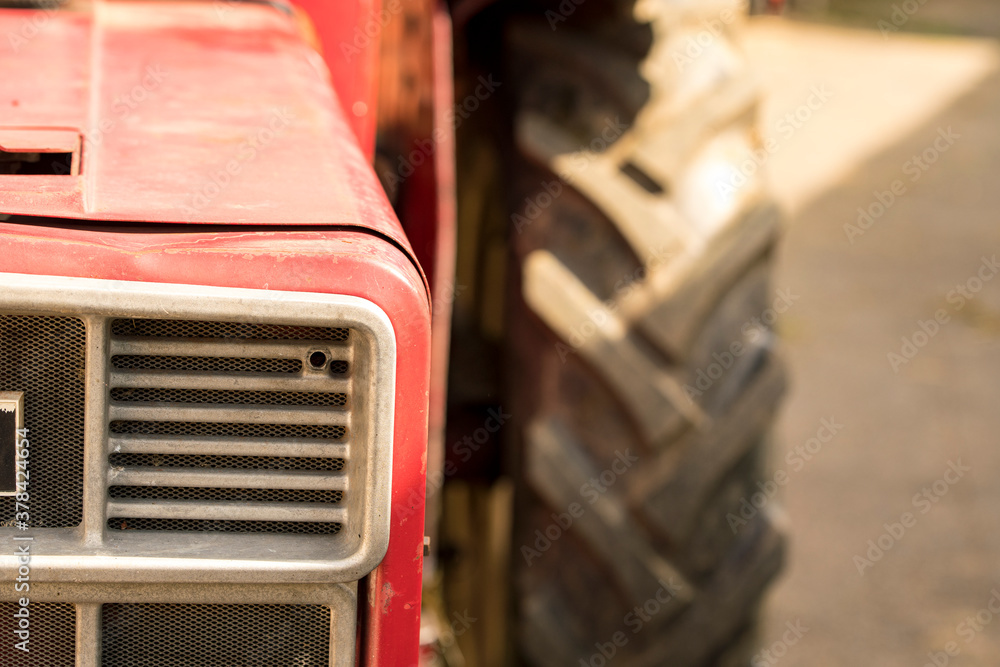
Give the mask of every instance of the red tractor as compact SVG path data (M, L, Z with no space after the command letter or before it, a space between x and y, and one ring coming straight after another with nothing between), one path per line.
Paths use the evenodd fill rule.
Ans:
M749 10L738 0L455 0L449 7L430 0L0 0L0 628L0 665L7 667L315 667L331 665L738 665L750 660L759 597L780 566L783 542L768 506L754 502L768 427L784 385L773 347L769 266L781 219L766 194L755 153L757 93L734 36Z

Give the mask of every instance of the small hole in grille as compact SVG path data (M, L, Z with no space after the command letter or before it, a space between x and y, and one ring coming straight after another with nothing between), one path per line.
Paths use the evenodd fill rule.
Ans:
M329 458L234 456L208 455L179 455L173 454L119 453L110 455L111 466L167 468L175 467L192 468L213 468L259 470L304 470L336 472L344 469L345 463L343 459Z
M14 647L14 643L22 641L13 633L17 626L17 620L14 615L20 608L17 603L3 601L0 605L0 625L3 629L0 644L0 664L4 667L73 667L75 663L75 644L76 610L73 604L41 603L32 602L28 606L30 633L28 647L30 651L24 652Z
M333 504L339 503L343 498L343 492L331 490L295 489L250 489L195 487L110 486L108 490L111 499L171 500L254 502L328 503Z
M177 435L182 435L199 437L216 436L247 438L297 438L338 440L343 438L346 433L346 428L342 426L320 425L225 423L192 422L112 421L109 427L112 434Z
M320 351L317 351L310 354L309 359L310 365L315 369L321 369L326 366L328 359L326 354Z
M330 607L315 605L214 605L192 604L104 604L102 610L102 667L329 667L331 612Z
M208 390L192 389L142 388L119 388L111 389L111 398L116 401L125 402L174 403L231 405L265 405L334 407L345 406L347 402L347 396L343 393L256 391Z
M336 360L331 362L330 367L330 373L340 375L348 373L349 365L347 361L340 360Z
M340 523L273 521L203 520L184 520L140 518L113 518L108 521L108 530L119 531L139 530L148 531L253 533L325 535L336 535L343 529Z
M71 527L79 525L82 518L85 377L85 326L81 320L72 318L0 315L0 391L24 392L25 408L25 424L30 430L30 518L32 527ZM16 498L2 497L0 503L2 524L13 525Z
M349 328L305 327L264 324L171 320L119 319L112 322L112 335L123 337L195 338L271 340L313 340L337 342L346 342L349 337Z
M281 373L294 374L302 371L302 362L297 359L276 359L254 358L162 356L127 355L117 355L112 357L112 366L120 370L165 370L191 372L236 372L259 373Z

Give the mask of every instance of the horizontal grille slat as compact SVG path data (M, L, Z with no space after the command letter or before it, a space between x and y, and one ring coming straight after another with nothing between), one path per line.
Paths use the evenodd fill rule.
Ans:
M193 468L259 470L296 470L338 472L346 468L344 459L334 458L280 457L270 456L233 456L195 455L171 453L167 454L114 453L108 458L113 467Z
M278 424L348 426L351 414L342 408L317 409L307 407L296 409L258 405L235 407L222 406L200 407L181 405L162 406L156 405L137 406L125 404L112 403L109 407L110 418L114 421L154 421L226 423L230 422L249 423L265 423Z
M220 373L296 374L303 370L303 362L298 359L278 359L235 357L203 357L124 355L116 355L111 358L111 367L120 370L168 371ZM344 369L341 373L347 370L345 361Z
M109 426L111 433L116 434L181 435L196 437L219 436L241 438L265 437L270 438L297 438L335 440L342 439L346 433L346 427L337 425L253 423L206 423L159 421L131 421L115 420Z
M332 360L350 362L352 354L349 346L341 344L331 344L313 340L310 345L293 341L264 341L242 340L212 341L123 338L112 338L110 346L113 355L130 355L217 357L229 358L236 356L251 358L284 359L302 359L303 348L322 346Z
M172 501L150 501L135 499L111 500L108 504L108 516L113 517L178 519L215 520L280 521L342 523L346 518L346 508L337 504L311 504L259 502L252 503Z
M232 533L270 533L331 536L340 533L343 528L343 523L276 521L253 521L137 518L123 517L108 519L108 528L113 531L143 530L148 531L158 531Z
M113 336L124 337L212 338L225 339L255 339L300 341L305 340L318 340L334 342L343 342L349 339L349 329L330 327L308 327L288 325L182 320L118 319L113 321L111 331Z
M343 473L324 473L297 471L258 471L220 470L209 472L191 468L181 468L166 470L143 468L110 468L108 474L109 484L125 486L229 487L254 488L330 490L345 491L348 485L348 476Z
M113 401L133 403L157 403L280 406L343 407L348 402L346 393L326 392L259 391L202 389L159 387L124 387L118 386L111 390L110 396Z
M297 489L263 489L217 488L165 487L141 487L113 486L108 489L110 499L179 500L220 501L243 502L275 502L336 504L342 501L344 494L340 491Z
M123 435L113 436L110 440L111 452L118 453L191 455L299 457L345 459L349 456L349 444L343 440L243 438L166 436Z
M344 377L333 378L322 375L292 376L287 377L280 374L248 374L240 375L216 373L177 373L166 371L118 371L111 374L111 386L118 388L200 389L250 391L337 393L346 394L350 386L350 380Z

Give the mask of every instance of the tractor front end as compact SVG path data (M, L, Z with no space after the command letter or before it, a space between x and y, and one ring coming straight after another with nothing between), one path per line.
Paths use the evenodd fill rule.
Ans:
M97 2L0 9L0 207L0 628L0 665L15 667L109 667L299 666L416 664L419 628L431 334L428 284L370 164L361 106L350 122L299 14L285 5L235 2Z

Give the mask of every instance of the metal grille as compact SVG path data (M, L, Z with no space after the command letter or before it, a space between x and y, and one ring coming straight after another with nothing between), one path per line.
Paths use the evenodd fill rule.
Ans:
M331 611L329 607L317 605L287 605L121 604L105 604L102 609L102 667L328 667L330 660Z
M305 327L264 324L176 320L118 319L112 323L112 335L124 337L199 338L259 340L309 340L331 342L346 342L349 337L349 330L345 328Z
M270 405L293 406L338 407L346 405L347 395L342 393L252 391L177 389L145 388L126 388L121 387L112 389L111 394L112 400L127 402L137 402L242 405Z
M335 425L258 424L238 423L178 422L112 421L109 426L112 434L180 435L197 437L212 436L225 436L241 438L291 438L322 439L337 440L343 438L346 433L346 427Z
M30 482L29 486L31 527L69 527L79 525L82 518L85 367L85 324L76 318L0 315L0 391L25 392L25 426L30 429ZM3 525L13 525L15 501L14 497L2 497L0 501Z
M166 370L190 372L235 372L258 373L281 373L292 374L299 373L303 366L302 361L295 359L241 358L229 358L174 356L115 355L111 360L112 367L121 370ZM347 369L347 362L333 362L343 364L343 370L331 371L344 374Z
M75 606L71 604L41 603L30 603L27 608L28 612L29 631L27 647L29 651L25 652L15 647L15 643L23 641L14 634L18 622L14 615L20 608L18 604L13 602L1 602L0 607L0 636L0 664L4 667L75 667L75 645L76 617Z
M125 352L114 365L130 365L111 374L109 429L115 442L108 460L111 467L107 526L113 530L146 530L334 534L340 531L346 508L341 502L346 484L345 448L338 443L346 433L348 398L344 377L336 377L327 364L348 358L348 328L307 327L185 320L120 319L112 321L112 351ZM198 372L174 370L191 362L167 362L175 351L179 359L214 358L231 360L220 366L232 369L273 362L275 356L298 361L299 373L248 376L241 371L205 368L212 365L198 361ZM192 421L172 421L182 414L196 417ZM315 372L302 375L307 361ZM135 418L128 421L115 419L116 415Z
M131 454L111 454L110 459L111 466L202 468L216 469L273 470L312 470L336 472L345 469L344 459L330 458L279 457L238 456L192 455L156 454L133 453Z

